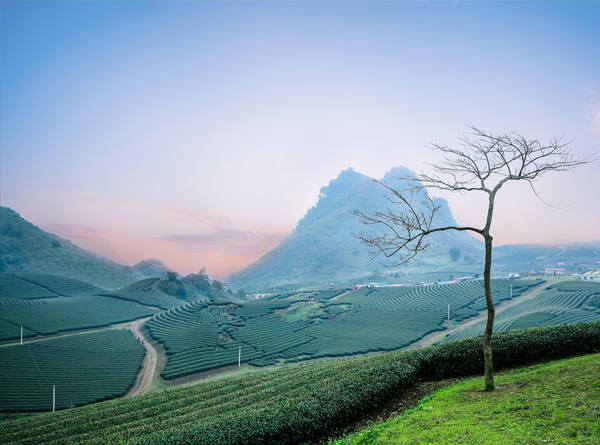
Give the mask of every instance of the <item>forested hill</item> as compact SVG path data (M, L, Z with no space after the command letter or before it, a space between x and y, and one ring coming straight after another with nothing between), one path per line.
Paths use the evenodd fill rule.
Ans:
M306 213L290 236L283 240L280 245L242 271L230 276L230 287L250 289L261 286L291 283L344 281L366 275L383 268L377 261L371 262L369 250L352 236L352 232L358 232L365 229L357 217L350 214L351 210L358 209L368 213L390 207L384 188L369 177L348 168L321 190L318 203ZM467 233L443 232L431 238L431 249L419 256L420 265L435 268L450 263L449 250L453 248L460 250L462 254L477 258L482 256L482 243ZM441 206L433 225L457 225L446 201L442 199L435 199L436 204ZM403 182L392 177L411 174L410 170L403 167L396 167L386 174L383 180L396 189L403 189Z
M125 266L92 253L78 247L71 242L43 230L22 218L19 214L7 207L0 207L0 272L28 272L58 275L78 279L105 289L116 289L149 277L161 276L161 269L170 270L156 259L131 267Z

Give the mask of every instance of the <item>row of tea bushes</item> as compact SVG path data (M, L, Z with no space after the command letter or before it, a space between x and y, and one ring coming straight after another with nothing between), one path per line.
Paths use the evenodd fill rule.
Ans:
M38 417L13 421L5 425L0 433L0 442L20 444L105 444L109 443L158 445L189 444L233 445L245 443L292 444L313 439L324 431L344 424L375 408L389 397L410 387L419 378L437 379L482 373L483 363L480 337L417 350L310 364L291 368L257 373L172 389ZM600 351L600 322L574 325L536 328L496 334L493 344L495 369L525 365L534 362Z

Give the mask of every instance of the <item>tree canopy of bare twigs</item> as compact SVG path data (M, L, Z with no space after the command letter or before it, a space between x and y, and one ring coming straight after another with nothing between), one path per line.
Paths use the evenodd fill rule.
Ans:
M510 181L522 181L529 185L537 197L541 199L535 187L535 181L549 172L565 172L593 161L592 156L580 156L571 151L570 142L563 142L561 138L551 138L546 144L535 139L528 139L517 132L495 135L470 125L466 134L461 137L457 148L452 148L446 145L433 144L429 147L442 153L442 159L436 164L427 164L432 168L430 173L421 172L412 176L399 176L394 179L405 180L406 187L398 191L384 181L378 181L390 194L390 206L368 215L359 209L350 212L361 219L362 224L384 230L376 234L360 232L352 235L372 249L373 258L383 257L389 258L394 266L408 263L430 246L429 235L446 231L470 231L483 237L485 244L484 283L488 317L483 339L483 347L485 366L485 390L494 390L491 342L495 312L492 296L491 283L492 236L490 232L496 195L503 185ZM481 192L488 195L486 222L483 228L465 226L436 226L435 216L439 209L427 191L429 189L443 190L455 193Z

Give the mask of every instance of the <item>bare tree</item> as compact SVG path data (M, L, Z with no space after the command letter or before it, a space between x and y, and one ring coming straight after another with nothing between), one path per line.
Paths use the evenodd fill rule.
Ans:
M528 183L537 197L541 199L533 183L546 173L567 171L593 161L590 156L579 156L572 153L568 142L564 143L560 138L553 138L547 143L527 139L516 132L496 136L470 125L469 131L459 139L459 148L451 148L446 145L432 144L431 148L442 152L442 160L437 164L429 164L434 172L394 178L406 181L407 186L401 190L396 190L385 182L377 181L391 193L390 203L402 205L400 213L388 208L368 215L360 210L355 210L351 213L361 218L362 223L369 226L373 225L385 229L383 234L374 235L361 232L353 235L372 249L373 258L382 257L393 259L391 266L406 264L431 245L427 238L434 233L448 231L470 231L483 237L485 245L484 284L487 313L487 322L483 337L483 348L485 368L485 390L494 390L492 348L491 344L495 313L491 285L492 245L493 238L490 232L496 195L503 185L510 181L522 181ZM435 227L434 216L441 206L436 206L426 189L437 189L463 194L470 192L482 192L488 194L488 204L486 222L483 228L460 226Z

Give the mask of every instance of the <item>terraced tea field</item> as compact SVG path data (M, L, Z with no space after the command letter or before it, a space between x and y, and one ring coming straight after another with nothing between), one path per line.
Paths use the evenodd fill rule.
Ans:
M42 304L30 305L7 305L2 301L0 308L0 319L5 323L21 326L30 331L40 335L50 335L62 332L100 327L133 320L155 314L157 310L132 304L107 297L99 296L86 296L84 297L54 298L45 300L37 300ZM19 332L12 330L0 334L0 340L19 339Z
M435 380L480 373L483 366L480 351L480 338L423 349L325 362L255 373L159 391L135 397L110 401L80 408L3 423L0 433L0 443L27 445L62 444L226 445L264 443L275 444L297 444L312 440L376 408L393 395L401 394L419 379L427 378ZM593 352L600 346L600 324L561 326L503 333L498 336L495 354L498 369L524 365L537 361Z
M133 384L140 368L144 354L144 348L129 330L107 330L100 332L75 335L21 345L0 347L0 412L52 411L53 387L56 386L56 409L65 409L122 396Z
M363 289L348 293L342 290L300 294L239 305L225 302L220 305L203 302L189 303L155 315L147 324L148 330L154 339L162 344L167 354L167 364L161 375L163 379L169 380L238 364L241 346L241 361L252 366L261 367L332 357L340 357L399 349L407 346L428 334L446 329L444 324L447 319L447 306L451 305L452 317L455 321L474 316L485 307L483 286L481 280L454 284L422 287L396 287ZM533 280L499 281L493 283L496 303L514 297L542 282Z
M145 280L120 290L94 295L99 289L74 280L61 280L51 276L20 276L3 274L0 301L0 340L19 339L21 325L25 339L102 327L152 316L145 326L152 338L161 343L166 355L166 365L160 370L162 379L178 384L184 378L237 365L241 350L241 362L257 368L402 349L418 341L428 334L447 329L448 304L452 322L458 322L477 315L485 306L483 284L479 281L421 287L368 288L350 292L343 290L289 293L264 300L238 304L228 301L198 301L184 303L157 290L155 279ZM577 283L557 285L536 297L509 308L497 320L501 330L560 322L598 320L600 310L584 306L593 292ZM495 303L517 297L537 286L543 285L542 280L494 280L493 285ZM4 353L15 350L15 360L2 362L2 369L11 376L26 358L17 346L3 346ZM63 363L74 363L67 352L78 348L61 347L53 349L56 361L66 357ZM76 405L124 393L121 385L118 392L78 399ZM49 340L43 338L28 344L37 349L67 337ZM475 328L467 328L449 338L462 338L478 334ZM100 348L95 360L111 362L110 351ZM131 368L139 369L144 348L139 356L132 354ZM74 374L64 373L66 380L73 379L79 385ZM527 314L523 313L522 304L527 304ZM34 403L28 409L38 409ZM541 303L534 307L532 301Z
M52 386L56 384L57 410L121 396L134 384L146 349L139 343L130 330L107 329L111 325L135 320L159 313L159 309L141 305L136 302L100 295L103 290L80 281L48 275L32 274L0 274L0 341L4 342L0 347L0 410L6 412L47 411L52 409ZM90 334L75 331L93 329L106 328ZM15 342L21 336L21 326L25 342L22 346Z
M33 337L37 335L50 335L69 331L102 327L146 317L158 313L159 309L144 306L141 298L132 297L125 299L100 294L106 291L80 281L51 275L31 274L9 274L1 273L0 278L0 341L20 339L21 325L24 329L24 337ZM145 287L140 285L142 289L137 294L148 295L147 304L158 305L174 299L165 295L159 295L144 292ZM122 291L123 295L136 294L132 292ZM181 304L180 299L170 304Z
M17 277L13 275L4 273L0 273L0 297L5 298L32 299L47 298L53 298L58 297L58 294L31 282Z
M531 327L591 322L600 320L600 309L585 304L596 295L600 295L600 283L587 283L571 281L565 281L551 286L541 292L537 293L534 297L515 306L511 307L497 315L495 321L494 331L498 332ZM470 337L481 335L484 329L484 322L447 335L441 342L448 342Z
M158 290L156 285L160 280L156 278L150 278L138 282L115 291L107 292L103 292L102 295L133 302L148 306L156 307L165 310L184 304L185 302L178 298L170 296Z
M79 280L53 275L41 274L21 273L23 274L12 274L13 277L32 283L58 295L67 297L78 296L98 295L105 291L102 289Z

